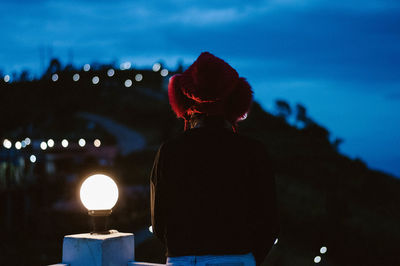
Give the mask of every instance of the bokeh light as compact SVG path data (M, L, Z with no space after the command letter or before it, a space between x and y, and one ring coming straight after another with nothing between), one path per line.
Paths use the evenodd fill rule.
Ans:
M68 140L64 139L61 141L61 145L65 148L67 148L69 144Z
M6 139L3 141L3 145L6 149L10 149L12 146L12 142L10 140Z
M40 147L42 150L46 150L47 148L47 143L43 141L40 143Z
M36 161L36 156L35 155L31 155L30 157L30 161L33 163L37 162Z
M54 82L58 81L58 77L59 79L58 74L53 74L52 77L51 76L53 82Z
M86 64L83 66L83 70L86 72L89 71L91 67L90 64Z
M10 80L10 76L9 75L5 75L4 78L4 82L8 83Z
M96 147L100 147L101 145L101 141L99 139L95 139L94 142L94 146Z
M94 84L98 84L99 82L100 81L98 76L94 76L92 79L92 83Z
M325 254L327 251L327 247L323 246L320 248L320 253L323 254Z
M131 87L132 85L132 80L128 79L124 82L125 87Z
M124 62L120 64L120 69L123 70L127 70L131 68L131 63L127 61L128 62Z
M161 64L159 63L155 63L152 68L153 71L156 72L160 70L161 68Z
M55 144L53 139L49 139L47 142L48 147L52 148L53 146L54 148L54 144Z
M20 141L17 141L15 144L15 148L18 150L20 150L22 147L22 145Z
M114 69L110 69L107 71L107 75L110 77L114 76L115 72Z
M26 139L25 137L25 141L26 145L30 145L31 144L31 140L28 136Z
M80 79L80 75L77 73L73 75L73 81L75 81L75 82L79 80Z
M141 74L136 74L135 76L135 80L138 82L142 81L143 77L143 75Z
M275 246L278 242L279 241L277 237L274 243Z
M84 147L86 144L86 143L85 139L81 138L82 139L79 139L78 143L80 147Z
M321 257L320 256L316 256L314 259L315 264L316 263L319 263L321 261Z
M160 76L166 77L168 74L169 73L167 69L162 69L160 73L162 75Z

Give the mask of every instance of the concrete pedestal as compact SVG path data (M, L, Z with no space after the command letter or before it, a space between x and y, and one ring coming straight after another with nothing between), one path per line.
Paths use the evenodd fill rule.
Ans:
M62 263L71 266L126 266L129 262L134 261L134 236L130 233L122 233L116 232L108 235L98 235L84 234L68 235L64 237Z

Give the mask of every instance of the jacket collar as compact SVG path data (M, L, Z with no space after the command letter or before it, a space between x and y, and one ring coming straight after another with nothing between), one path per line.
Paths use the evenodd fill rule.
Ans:
M196 128L204 128L202 127L211 128L223 128L232 129L232 124L227 121L227 120L220 116L208 116L204 114L196 114L192 115L189 121L191 129Z

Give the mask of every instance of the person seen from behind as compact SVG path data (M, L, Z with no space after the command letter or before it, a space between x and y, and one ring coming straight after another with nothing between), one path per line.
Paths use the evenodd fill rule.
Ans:
M167 265L175 266L198 265L216 265L245 266L260 265L264 260L278 235L279 228L274 175L274 166L268 156L265 146L259 141L242 135L237 132L237 123L246 117L251 106L253 93L249 83L243 78L226 62L205 51L197 59L188 69L181 74L174 75L169 82L168 92L170 104L177 117L184 119L185 127L184 132L163 143L158 150L150 177L151 199L151 213L153 232L165 245L167 253Z

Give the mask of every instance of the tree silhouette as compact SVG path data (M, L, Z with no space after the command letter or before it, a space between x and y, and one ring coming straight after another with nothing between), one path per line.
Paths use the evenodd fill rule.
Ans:
M312 123L312 121L309 117L308 119L306 109L302 104L296 104L296 122L297 126L301 126L306 127L311 123Z
M59 60L55 58L53 58L50 62L49 66L46 71L44 76L48 78L53 74L57 72L61 71L61 64Z
M277 114L277 116L285 120L291 115L292 111L290 106L286 101L282 100L278 99L280 100L276 100L275 105L276 110Z

